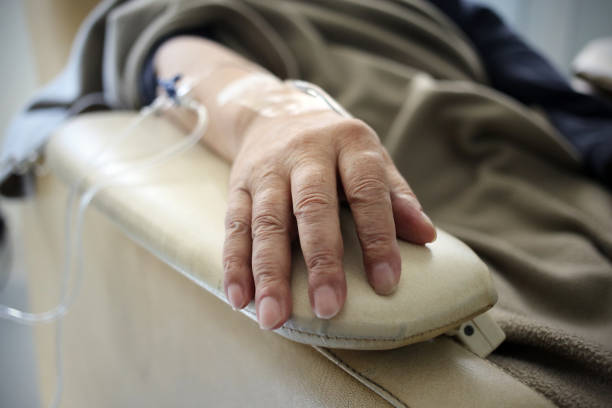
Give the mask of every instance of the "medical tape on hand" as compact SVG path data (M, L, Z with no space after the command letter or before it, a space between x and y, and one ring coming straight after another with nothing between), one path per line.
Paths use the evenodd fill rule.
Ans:
M231 103L236 103L264 117L293 116L312 112L329 110L330 106L321 99L311 94L300 92L293 92L294 87L267 73L260 72L247 75L226 85L217 95L217 103L221 108Z

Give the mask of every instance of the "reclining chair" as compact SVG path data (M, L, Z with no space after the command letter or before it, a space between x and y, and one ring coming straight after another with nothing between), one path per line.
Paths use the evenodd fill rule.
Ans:
M188 152L155 168L133 174L129 182L102 189L94 199L93 208L88 211L82 235L85 273L79 295L63 323L64 406L382 406L386 405L418 407L469 406L489 407L552 406L549 401L482 357L502 342L503 334L484 312L493 306L497 298L487 268L466 245L440 230L437 241L424 248L401 242L403 273L398 291L390 297L379 297L369 288L363 273L358 243L348 214L343 209L342 220L349 297L342 313L330 321L316 319L308 304L306 273L299 249L295 249L292 279L293 318L274 333L258 329L252 305L238 314L229 307L222 292L221 253L224 233L223 222L229 166L200 145ZM103 112L79 116L57 130L46 148L48 174L36 176L35 193L18 206L29 253L27 260L32 310L43 310L54 304L58 296L51 283L59 280L67 186L84 179L83 189L95 185L105 174L87 174L92 157L105 148L104 159L117 164L141 155L144 140L155 151L184 138L183 132L161 117L148 118L124 142L113 144L113 140L135 115L127 112ZM50 399L55 386L52 327L42 326L35 330L43 402Z
M275 333L258 330L252 305L238 314L229 307L222 292L221 248L229 166L203 147L199 146L156 168L133 174L128 183L108 186L97 194L87 213L82 234L84 269L82 285L69 314L62 319L61 361L56 361L54 326L40 325L35 330L41 401L49 401L56 389L56 365L63 365L62 406L296 406L523 407L552 407L552 402L483 357L503 341L503 334L486 312L496 303L496 293L486 267L466 245L441 230L435 243L421 248L402 242L402 280L395 295L381 298L373 293L364 279L359 248L347 210L341 213L349 297L342 313L330 321L317 320L311 312L307 297L305 268L299 249L295 248L292 280L293 318ZM152 151L184 139L183 132L161 117L146 119L125 142L109 147L119 131L134 119L134 112L101 112L79 115L55 131L45 151L47 172L35 174L35 194L3 205L10 224L22 224L32 310L45 310L56 304L64 249L64 211L69 187L82 182L83 191L104 179L104 173L91 173L90 159L103 149L107 162L126 163L142 153L143 140ZM33 17L39 24L36 36L44 38L43 20ZM71 24L54 21L49 33ZM52 0L54 6L65 7L69 2Z

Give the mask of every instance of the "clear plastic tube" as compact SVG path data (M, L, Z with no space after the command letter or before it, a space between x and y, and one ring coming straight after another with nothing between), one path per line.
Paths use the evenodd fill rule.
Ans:
M84 216L89 205L98 193L106 188L123 184L131 185L122 176L131 171L142 171L162 164L168 160L185 152L197 144L206 131L208 123L208 112L204 106L188 96L190 89L182 87L173 100L166 95L161 95L150 105L142 109L137 117L115 138L105 145L94 157L89 172L80 177L73 185L69 192L66 205L66 215L64 228L65 246L64 261L60 281L60 303L48 311L37 313L28 312L0 304L0 318L29 325L56 321L55 334L56 386L53 398L50 403L50 408L56 408L60 405L63 388L63 355L62 348L63 326L62 318L67 314L79 293L84 273L82 242L82 235ZM89 187L80 197L75 221L73 219L74 206L80 191L89 174L107 164L99 161L110 147L122 142L148 117L171 106L180 106L193 110L197 115L196 125L188 137L162 151L147 157L135 160L123 167L121 172L116 172ZM74 283L70 289L70 280L73 262L71 257L74 252L76 260Z
M61 300L59 304L48 311L36 313L26 312L0 304L0 318L11 320L20 323L31 324L51 322L65 315L74 301L81 281L82 267L81 242L80 238L84 213L90 203L99 192L106 188L126 181L116 178L126 172L144 170L159 165L174 156L179 155L197 143L204 133L208 122L208 117L206 108L188 96L188 91L201 81L188 81L187 87L180 88L176 95L181 106L194 110L198 118L196 126L187 138L163 151L157 153L151 156L135 160L127 166L119 169L112 175L92 186L84 192L79 203L76 222L77 241L76 282L72 290L68 292L73 247L72 238L73 225L72 218L74 203L82 184L87 178L88 174L83 175L73 186L69 194L66 207L66 221L65 230L66 252L64 256L64 271L61 281L62 288L60 292ZM96 163L110 147L121 142L139 125L149 116L169 107L175 103L166 95L161 95L149 106L142 109L138 117L126 127L120 136L110 141L97 154L91 169L90 173L102 167ZM333 110L345 117L352 116L330 96L319 87L306 81L294 80L285 81L305 93L323 101Z
M188 95L190 90L202 80L188 81L186 86L179 89L174 99L162 94L150 105L141 110L139 116L124 128L120 135L110 141L92 158L90 170L76 181L70 190L66 205L65 238L64 263L60 280L60 303L48 311L36 313L27 312L0 304L0 319L6 319L23 324L32 324L56 322L55 346L57 381L55 392L50 407L59 407L63 388L62 337L62 319L69 311L79 293L82 284L84 272L84 261L82 243L82 233L85 213L89 205L98 193L107 188L134 185L124 177L126 173L146 170L162 164L168 160L185 152L197 144L206 131L208 123L208 114L206 108ZM124 141L146 118L164 109L177 105L193 110L197 115L197 121L193 130L186 138L162 151L146 157L133 160L88 188L80 197L75 218L73 215L78 196L89 175L108 164L112 165L116 163L100 163L100 159L109 148ZM342 116L352 116L318 86L304 81L288 80L287 82L303 92L325 102L327 106ZM73 266L74 264L74 285L70 285Z
M51 309L46 311L37 313L27 312L0 304L0 318L7 319L18 323L31 324L51 322L65 315L73 303L78 292L82 278L82 255L81 240L82 226L85 212L88 206L98 193L106 188L122 184L129 184L123 177L127 172L142 171L159 165L173 157L181 154L193 147L200 139L205 132L208 121L207 108L190 98L184 96L181 105L195 111L197 115L197 122L193 130L188 137L164 150L149 157L136 160L95 184L83 193L79 202L74 229L76 233L76 281L72 289L68 291L70 280L70 272L72 268L73 228L73 219L72 214L75 201L83 182L87 179L87 175L82 176L73 186L70 191L66 207L65 239L66 249L64 256L64 264L63 275L61 279L60 303ZM97 153L96 159L100 158L109 147L123 141L133 130L137 126L150 115L157 112L160 108L169 106L167 97L161 95L154 103L151 108L145 108L138 117L123 131L121 136L116 138L105 146L101 151ZM94 165L91 171L98 169L103 166Z
M84 175L70 187L66 204L64 232L65 247L64 262L60 279L60 303L55 307L47 311L37 313L27 312L3 305L0 305L0 318L10 320L18 323L31 324L54 321L58 316L66 314L65 306L66 302L64 298L66 288L69 284L70 256L72 245L73 216L74 204L82 184L88 176ZM99 161L103 154L107 150L113 145L123 140L153 112L143 110L121 133L119 136L103 147L103 149L98 152L92 160L91 172L100 168Z
M284 81L302 92L309 95L321 100L331 109L340 115L346 117L350 118L353 116L347 111L332 97L328 93L318 86L312 83L301 80L289 79Z

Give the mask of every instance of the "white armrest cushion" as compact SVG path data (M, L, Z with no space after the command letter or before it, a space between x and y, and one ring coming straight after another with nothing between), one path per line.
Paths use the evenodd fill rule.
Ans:
M307 273L299 247L294 249L292 278L293 316L277 333L293 340L319 346L354 349L390 349L432 338L492 307L497 298L488 270L481 260L464 244L440 229L437 241L426 246L419 246L400 241L402 276L398 289L392 296L377 296L367 282L364 274L360 249L349 211L344 209L340 212L345 247L344 268L347 276L348 298L341 313L329 321L317 319L310 308L307 287ZM94 204L119 225L125 233L190 279L225 302L223 287L222 251L229 165L199 144L186 153L148 171L126 174L121 184L103 190L94 198ZM47 147L47 160L53 172L70 186L87 174L87 187L104 178L104 170L90 175L91 165L104 148L104 163L120 162L146 156L181 140L185 135L165 119L154 117L146 119L121 143L111 143L136 115L130 112L107 112L83 115L72 120L56 131ZM252 302L242 312L255 321L254 306Z

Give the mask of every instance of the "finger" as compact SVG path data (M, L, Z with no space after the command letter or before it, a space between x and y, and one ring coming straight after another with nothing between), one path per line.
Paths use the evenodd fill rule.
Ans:
M280 327L288 318L291 312L291 302L289 282L291 258L290 236L291 220L291 205L289 188L286 182L280 179L270 176L260 184L253 194L253 208L251 225L252 231L252 268L255 286L255 299L258 319L261 329L274 329Z
M228 198L228 207L225 219L225 241L223 245L223 268L225 295L234 309L241 309L247 305L253 297L253 276L251 272L251 196L245 188L235 188L230 191Z
M343 248L338 213L338 199L336 189L336 173L335 164L331 159L328 163L312 161L298 166L293 170L291 178L291 188L293 203L293 211L296 218L300 243L309 274L309 294L311 305L316 316L323 319L330 319L339 312L346 298L346 283L342 265Z
M389 190L386 178L383 156L377 152L377 147L367 147L352 144L341 150L338 159L339 170L347 199L349 203L356 226L363 253L364 264L369 281L378 294L389 294L394 291L399 281L401 270L401 261L397 244L396 235Z
M435 241L437 235L436 230L431 220L424 212L421 205L410 187L389 158L387 165L387 176L391 191L391 199L397 236L404 240L418 244L424 244Z

